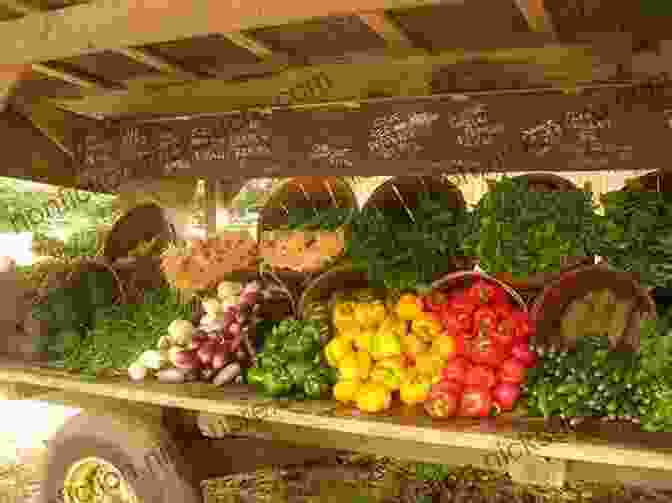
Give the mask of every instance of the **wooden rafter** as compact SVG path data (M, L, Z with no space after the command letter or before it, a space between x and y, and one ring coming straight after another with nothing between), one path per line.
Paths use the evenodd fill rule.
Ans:
M191 76L197 78L197 76L175 64L166 60L160 56L152 54L145 50L126 47L128 48L113 48L112 51L160 72L171 73L177 73ZM72 74L37 65L33 69L34 71L87 88L91 87L87 80ZM0 4L18 13L26 15L39 13L40 9L28 4L22 0L0 0Z
M555 38L556 35L554 26L550 14L545 6L545 0L514 0L517 6L525 18L531 30L534 32L547 34Z
M240 32L230 32L221 34L224 36L230 41L236 45L249 51L259 58L264 59L272 56L273 53L271 49L270 49L260 42Z
M27 14L22 18L0 23L0 32L5 45L13 47L3 55L3 62L17 64L56 60L127 47L133 47L218 33L238 32L257 28L295 23L321 17L349 15L392 8L409 8L432 4L463 3L463 0L324 0L317 2L262 0L242 2L223 2L219 0L175 0L171 2L154 1L138 2L134 0L96 0L92 2L52 11Z
M402 49L410 49L415 46L408 36L385 12L380 11L378 12L359 13L358 18L385 41L390 47Z
M35 72L45 76L57 79L77 86L86 89L104 89L108 87L100 82L91 79L87 77L78 75L72 72L67 72L54 68L50 66L38 63L31 64L31 69Z

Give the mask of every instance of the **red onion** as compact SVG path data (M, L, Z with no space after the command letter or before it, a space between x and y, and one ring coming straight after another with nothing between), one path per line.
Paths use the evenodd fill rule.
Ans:
M213 369L218 370L222 368L227 364L230 359L228 350L225 348L220 348L216 350L213 356L211 365Z
M214 341L212 341L200 347L197 354L200 362L206 366L210 364L213 358L215 351L216 345Z
M234 323L230 325L228 330L229 334L234 337L238 337L240 335L241 331L241 325L238 323Z
M252 306L256 304L258 300L258 294L255 292L246 292L248 293L243 293L240 298L240 304L243 305Z
M537 362L537 357L536 353L531 350L528 344L515 344L512 349L512 356L527 368L531 368L535 366Z
M198 368L200 362L198 357L196 351L180 351L173 354L172 362L177 368L186 370L190 370Z
M238 334L230 343L230 348L231 352L236 352L241 347L242 339L242 335Z
M521 389L519 385L511 383L500 383L493 389L492 395L495 401L504 411L511 411L521 394Z

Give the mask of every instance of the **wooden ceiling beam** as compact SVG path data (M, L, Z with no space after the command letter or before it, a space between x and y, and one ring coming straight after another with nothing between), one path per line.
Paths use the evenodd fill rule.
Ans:
M545 6L545 0L514 0L518 8L525 18L531 30L536 33L543 33L549 35L554 39L557 37L550 13L548 11Z
M358 18L370 29L383 39L387 43L389 47L400 49L409 49L414 48L414 43L399 25L390 19L389 15L382 11L359 13Z
M56 98L52 100L61 106L77 113L116 117L141 115L146 116L175 116L218 113L255 107L264 108L276 105L280 94L287 90L290 97L290 105L299 106L328 102L350 102L374 96L424 96L432 93L432 80L441 72L450 71L451 66L475 59L491 62L489 82L495 69L503 74L515 63L515 73L525 80L524 86L531 87L554 84L571 86L575 82L594 80L596 73L605 79L600 63L585 46L568 47L549 45L543 48L527 48L503 50L494 55L486 52L465 53L447 52L429 56L422 50L396 57L384 56L367 58L355 63L327 64L302 68L291 68L274 75L241 82L228 82L224 79L210 79L167 86L153 90L151 94L141 90L130 90L126 93L91 95L76 100ZM460 72L458 68L456 77L459 84Z
M134 0L94 0L93 2L51 11L31 13L22 18L0 23L0 43L13 49L3 54L4 64L18 64L56 60L127 47L134 47L218 33L238 32L257 28L302 22L321 17L350 15L362 12L448 3L462 4L465 0L323 0L318 2L263 0L251 0L244 2L224 2L220 0L149 0L141 2Z
M195 78L199 78L199 76L190 72L175 64L166 60L160 56L152 54L145 50L133 48L114 48L112 51L155 70L160 72L181 74ZM41 10L21 0L0 0L0 5L7 7L15 12L26 15L42 12ZM56 75L55 77L73 83L82 87L89 87L86 83L86 79L82 80L83 85L78 83L79 77L74 77L73 80L67 80ZM41 68L32 68L39 73L44 73ZM48 69L49 73L55 70ZM66 73L66 78L70 78Z

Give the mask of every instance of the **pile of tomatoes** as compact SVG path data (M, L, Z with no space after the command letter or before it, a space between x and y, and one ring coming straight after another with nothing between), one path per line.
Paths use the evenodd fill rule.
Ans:
M423 308L441 322L445 334L453 336L456 342L456 350L442 370L440 382L434 384L425 408L432 417L451 417L456 415L466 417L484 417L502 411L512 410L521 393L521 386L526 378L527 369L535 367L537 359L536 353L530 349L530 338L533 334L533 328L527 312L511 303L509 294L501 287L483 279L478 279L470 287L448 294L437 290L422 298Z

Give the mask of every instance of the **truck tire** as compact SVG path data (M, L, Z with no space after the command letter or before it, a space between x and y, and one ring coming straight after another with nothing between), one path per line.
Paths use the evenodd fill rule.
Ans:
M77 503L81 501L97 502L103 500L89 497L86 493L102 494L111 491L134 494L136 499L125 497L119 500L125 503L203 503L201 490L183 456L167 431L153 418L130 414L126 411L112 415L82 412L73 417L49 440L45 467L37 499L38 503Z

